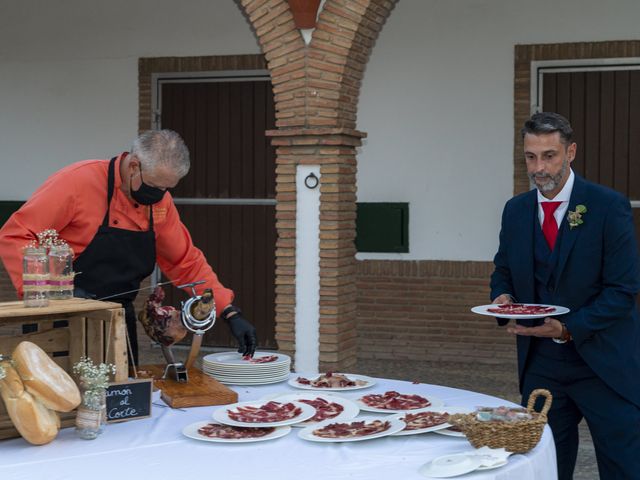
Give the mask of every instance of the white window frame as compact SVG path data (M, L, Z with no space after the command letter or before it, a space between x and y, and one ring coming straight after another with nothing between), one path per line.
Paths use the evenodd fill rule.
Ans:
M268 70L220 70L222 71L184 72L157 72L151 74L152 129L161 129L162 96L161 91L163 85L170 83L234 82L247 81L263 81L270 82L271 78ZM173 198L175 205L276 205L276 199L244 199L240 198L226 199ZM155 286L161 281L161 272L157 264L151 276L151 284Z
M632 70L640 70L640 57L624 57L620 58L584 59L548 60L531 61L530 78L530 100L531 98L530 110L531 114L541 111L543 88L543 77L544 73L582 72L595 71ZM631 201L632 208L640 208L640 200Z

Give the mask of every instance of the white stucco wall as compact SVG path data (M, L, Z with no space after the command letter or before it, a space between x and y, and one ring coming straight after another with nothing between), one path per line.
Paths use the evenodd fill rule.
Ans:
M410 252L406 254L357 254L359 258L490 260L495 252L502 207L513 191L513 75L514 45L521 44L640 39L640 2L629 0L602 2L595 0L539 0L535 2L520 0L400 0L378 38L365 74L360 99L358 128L369 134L358 158L358 201L410 202Z
M0 200L25 200L49 174L67 164L87 158L107 158L129 148L137 132L138 100L138 57L243 54L257 54L260 49L247 21L233 0L189 0L177 2L170 0L112 0L105 2L94 0L69 0L48 2L40 0L0 0L0 167Z
M490 260L495 250L501 208L512 192L513 56L514 44L639 39L640 2L633 0L537 0L400 0L377 40L362 86L358 127L370 135L359 152L358 201L397 201L410 203L410 254L383 255L359 254L359 258ZM73 161L94 157L106 157L128 148L137 128L137 61L139 57L244 54L260 52L253 33L234 0L148 0L99 2L95 0L66 0L57 2L0 0L0 200L24 200L50 173Z

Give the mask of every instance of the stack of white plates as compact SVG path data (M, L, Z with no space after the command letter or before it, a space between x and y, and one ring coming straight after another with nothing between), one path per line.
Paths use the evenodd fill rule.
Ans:
M241 354L234 352L223 352L203 356L202 365L203 372L224 384L245 385L257 385L275 383L287 380L290 372L291 360L289 356L276 352L256 351L252 360L257 360L267 357L277 357L273 360L263 363L256 363L244 359Z

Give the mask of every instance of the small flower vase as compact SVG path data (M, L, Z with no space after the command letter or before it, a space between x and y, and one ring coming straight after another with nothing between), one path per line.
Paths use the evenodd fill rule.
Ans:
M82 398L82 403L77 407L76 426L76 431L79 436L84 439L95 439L103 430L106 420L106 389L99 387L87 388L85 382L81 381L80 387Z

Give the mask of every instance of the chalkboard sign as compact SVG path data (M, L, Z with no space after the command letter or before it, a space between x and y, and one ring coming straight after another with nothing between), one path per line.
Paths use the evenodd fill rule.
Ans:
M153 389L153 379L132 379L125 382L114 383L110 383L106 393L106 407L107 423L113 423L143 418L151 417L151 396Z

